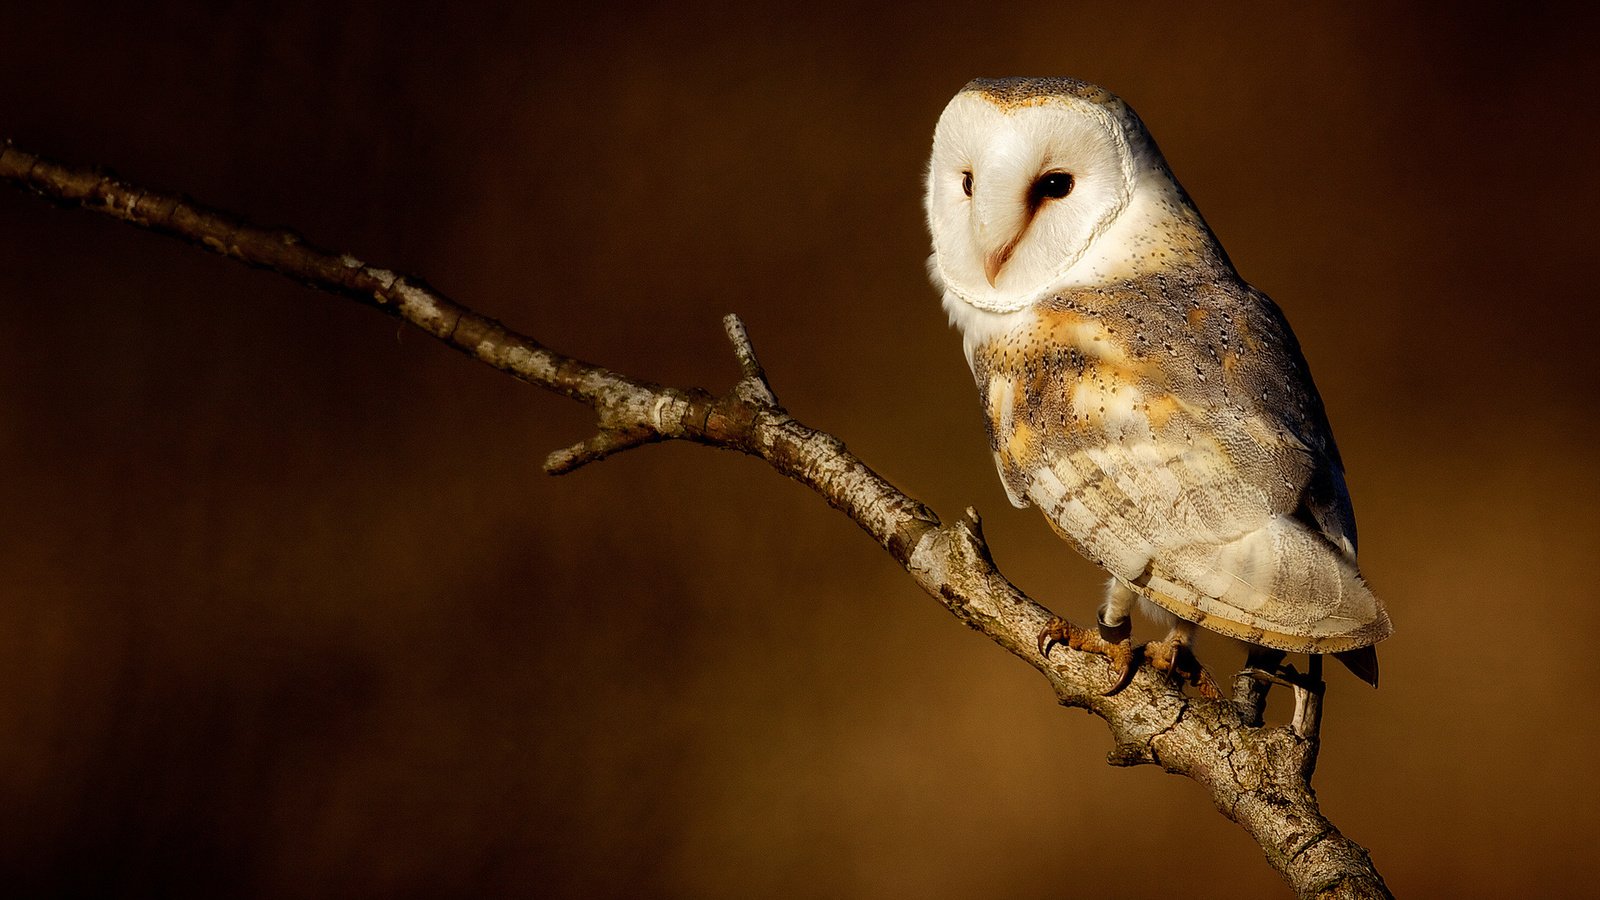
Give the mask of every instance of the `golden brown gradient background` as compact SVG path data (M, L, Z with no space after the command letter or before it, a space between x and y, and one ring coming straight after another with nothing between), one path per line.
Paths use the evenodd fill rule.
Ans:
M564 351L664 382L725 387L735 374L717 318L743 313L784 403L948 516L975 503L1005 572L1062 613L1089 616L1100 579L1030 512L1010 509L991 467L969 374L925 275L920 177L933 125L946 99L973 74L1072 74L1109 85L1136 105L1245 276L1280 301L1305 344L1351 472L1367 573L1395 616L1380 692L1333 672L1318 795L1404 897L1566 896L1594 889L1600 656L1596 449L1596 22L1524 3L1395 11L1387 4L1298 5L917 3L877 10L705 3L559 8L296 3L9 9L0 26L0 135L78 163L98 163L404 270ZM0 882L15 892L276 896L1278 897L1287 894L1254 845L1192 783L1147 769L1109 769L1102 723L1056 707L1038 675L957 624L836 511L753 461L688 445L645 448L559 480L540 474L542 455L589 432L585 410L490 371L369 310L85 213L59 211L8 189L0 200ZM1209 638L1201 656L1230 673L1239 649Z

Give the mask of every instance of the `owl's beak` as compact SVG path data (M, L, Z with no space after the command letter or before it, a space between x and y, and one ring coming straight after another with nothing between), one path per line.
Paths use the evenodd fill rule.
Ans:
M984 259L985 278L992 287L996 286L996 281L1000 271L1010 257L1016 241L1012 241L1000 249L986 255Z
M991 287L995 287L1002 270L1009 260L1028 227L1031 216L1022 204L1015 203L1007 182L1002 177L991 179L977 187L974 197L975 213L975 243L981 254L985 276Z
M984 269L986 278L991 287L995 287L1000 271L1009 260L1022 235L1019 231L1002 245L984 255Z

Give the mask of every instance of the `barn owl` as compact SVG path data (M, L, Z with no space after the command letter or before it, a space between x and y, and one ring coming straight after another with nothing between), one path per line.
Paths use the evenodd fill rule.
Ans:
M1274 301L1242 280L1131 107L1099 86L1064 78L975 79L949 102L936 127L927 179L926 211L934 249L928 267L975 375L995 459L1008 497L1017 507L1037 506L1061 537L1111 575L1095 636L1056 620L1039 637L1044 656L1057 642L1099 650L1120 663L1119 686L1131 677L1130 610L1139 605L1171 630L1142 654L1158 668L1199 683L1203 674L1188 648L1197 624L1249 643L1270 666L1288 651L1335 655L1366 682L1378 683L1376 644L1391 634L1389 615L1358 573L1354 519L1338 450L1296 338Z

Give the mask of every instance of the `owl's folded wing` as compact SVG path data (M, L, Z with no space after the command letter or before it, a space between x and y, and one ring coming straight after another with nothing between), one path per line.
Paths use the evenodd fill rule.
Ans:
M1341 527L1352 520L1335 462L1308 448L1284 428L1260 417L1183 407L1155 427L1125 428L1104 443L1065 442L1035 457L1041 464L1029 471L1009 473L1058 530L1083 553L1148 598L1181 617L1252 643L1301 652L1335 652L1371 645L1387 636L1391 628L1382 604L1363 583L1354 562L1354 540Z

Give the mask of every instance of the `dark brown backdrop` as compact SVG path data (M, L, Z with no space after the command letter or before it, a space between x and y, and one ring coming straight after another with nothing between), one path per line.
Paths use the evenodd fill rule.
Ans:
M1378 3L1284 13L1276 3L1218 11L1209 4L912 4L876 11L707 4L553 9L293 3L7 12L0 27L0 134L71 161L101 164L407 270L560 349L657 380L725 386L733 376L717 317L742 312L785 403L947 514L978 505L1003 568L1028 591L1069 614L1090 615L1099 579L1030 512L1007 506L986 453L970 378L925 275L919 180L933 123L947 97L973 74L1070 73L1112 86L1139 109L1245 275L1280 300L1304 341L1351 470L1366 570L1396 619L1378 693L1334 673L1318 786L1328 814L1372 851L1395 891L1411 897L1570 893L1592 882L1600 617L1596 579L1595 143L1593 22L1518 5L1399 14ZM754 462L689 446L647 448L558 481L539 474L543 453L588 433L583 411L469 362L371 312L123 226L0 193L0 883L34 891L249 895L1271 897L1285 893L1251 843L1184 780L1105 767L1102 724L1055 708L1039 677L959 626L837 513ZM1228 673L1238 649L1210 639L1201 654Z

